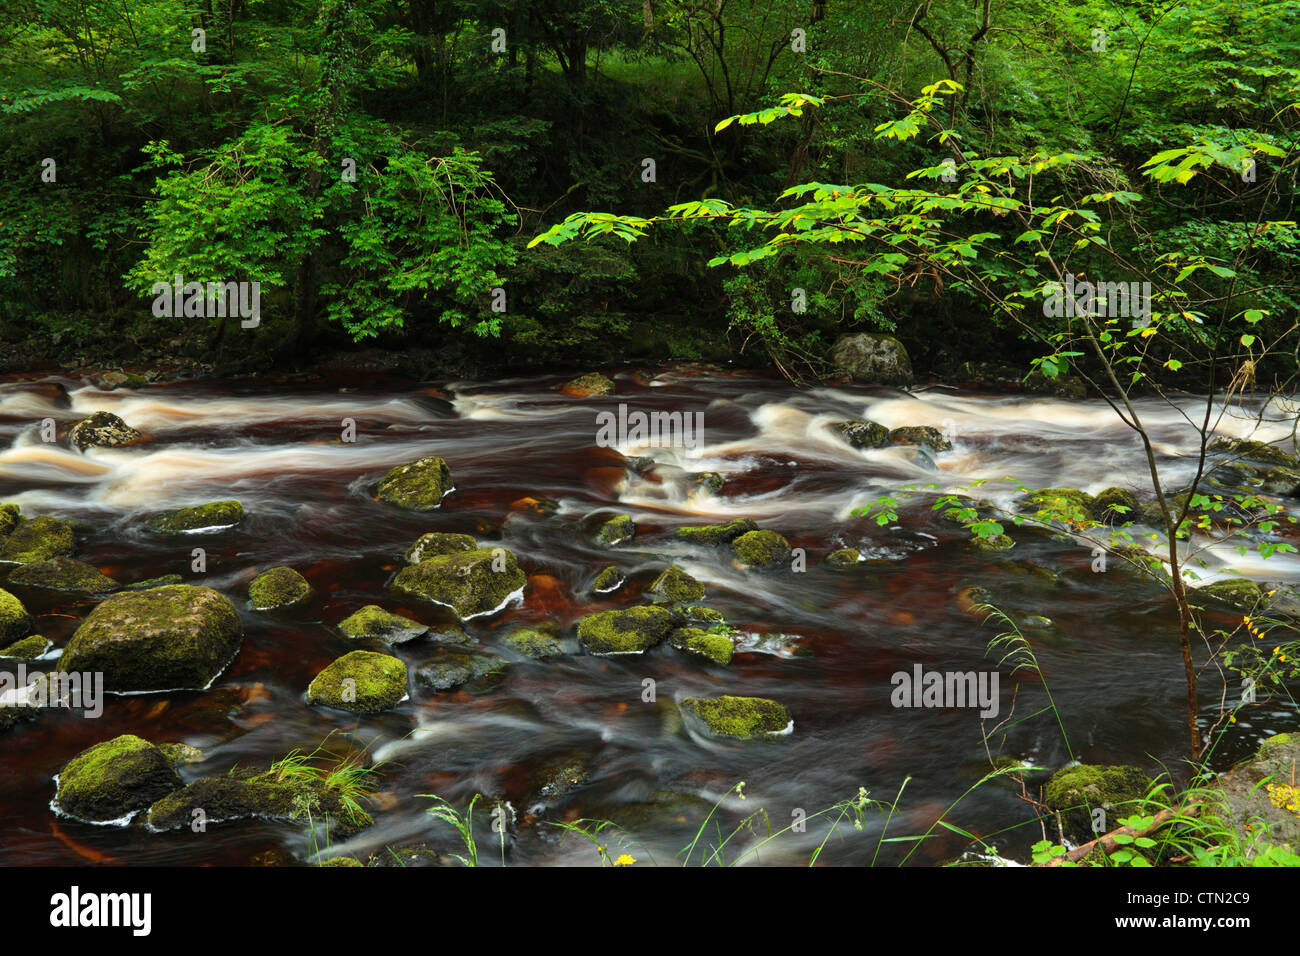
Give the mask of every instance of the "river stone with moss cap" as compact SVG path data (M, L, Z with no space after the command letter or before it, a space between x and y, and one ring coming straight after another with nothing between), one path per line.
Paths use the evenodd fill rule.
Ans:
M338 626L343 635L352 640L377 639L389 644L401 644L421 636L428 632L428 627L413 620L390 612L377 605L367 605L343 620Z
M88 615L70 640L58 664L61 671L103 672L106 690L117 692L206 689L234 657L243 637L242 623L235 607L227 598L210 588L192 585L171 585L143 591L122 592L109 596Z
M565 384L562 389L566 394L576 397L587 397L598 396L612 393L615 389L615 383L600 373L593 372L581 376Z
M676 536L692 543L711 545L728 544L741 535L758 529L758 525L749 518L738 518L724 524L680 527L675 530Z
M862 557L857 549L845 548L833 552L826 557L824 563L829 567L835 570L846 570L856 567Z
M997 534L986 537L975 537L971 539L971 546L980 551L996 553L1010 550L1014 545L1013 539L1004 534Z
M832 426L844 441L855 449L867 449L881 447L889 443L889 430L879 423L864 419L855 419L836 423Z
M453 490L452 476L444 459L432 455L414 462L398 466L389 471L380 482L378 488L378 497L382 500L406 509L424 511L437 509L445 496Z
M309 583L302 575L292 568L281 566L269 570L257 576L249 585L249 604L253 610L269 610L299 606L310 601L314 593Z
M1240 458L1293 468L1300 468L1300 460L1276 445L1259 441L1239 439L1224 436L1220 436L1213 439L1207 447L1207 451L1229 454Z
M1087 515L1094 504L1091 496L1077 488L1045 488L1032 492L1027 501L1034 511L1043 510L1060 513L1065 516L1071 516L1080 511Z
M1117 487L1108 487L1096 495L1090 503L1089 509L1093 518L1098 521L1111 524L1120 524L1137 519L1137 502L1135 496L1125 489Z
M20 521L0 547L0 563L29 564L71 554L76 546L72 527L65 522L43 515Z
M829 357L835 368L856 382L875 383L889 385L906 385L912 382L913 374L909 356L903 344L895 337L885 334L865 332L841 336L833 345Z
M481 678L500 677L511 663L504 658L493 654L463 653L442 648L416 667L415 680L418 685L436 691L445 691Z
M155 515L145 522L146 529L159 534L176 535L221 530L236 526L243 520L245 513L241 503L234 499L211 502L201 505L186 507Z
M790 544L783 536L768 530L758 530L745 533L731 542L731 546L734 552L743 564L750 568L769 569L785 564L790 558L792 552Z
M19 599L7 591L0 588L0 643L9 643L27 635L32 629L32 619Z
M46 561L27 564L14 571L8 579L11 584L69 593L90 594L104 594L118 589L118 583L89 564L66 557L58 557Z
M505 638L505 643L516 652L527 657L540 660L564 655L563 643L556 635L537 628L522 628L514 631Z
M361 714L374 714L393 708L407 696L407 667L403 661L390 655L358 649L338 658L321 671L312 681L307 692L307 701Z
M4 504L0 504L0 540L9 535L18 524L20 519L20 510L18 505L9 503Z
M589 536L594 543L606 547L610 547L631 539L635 534L635 526L631 517L626 514L617 514L602 520L589 532Z
M951 450L953 446L949 440L936 428L932 426L904 426L891 430L888 434L888 438L891 443L899 445L920 446L939 452Z
M1259 584L1251 580L1240 578L1234 578L1215 582L1191 589L1190 592L1193 597L1207 598L1240 610L1252 610L1261 605L1265 596Z
M0 658L27 660L36 660L43 656L52 646L52 642L40 635L31 635L0 649Z
M183 785L171 763L159 748L138 736L124 735L95 745L75 757L60 771L53 806L60 813L86 823L126 823L131 817Z
M1057 771L1046 783L1043 800L1050 809L1060 812L1068 837L1081 840L1093 838L1091 810L1102 808L1106 810L1108 824L1112 827L1117 819L1140 811L1139 803L1152 785L1151 779L1139 768L1131 766L1078 765Z
M122 586L124 590L146 590L167 585L183 583L183 577L178 574L169 574L158 577L146 579Z
M427 558L439 555L477 550L479 546L475 538L467 534L453 533L433 532L422 535L406 552L405 561L409 564L416 564Z
M1289 497L1300 497L1300 470L1278 466L1271 469L1264 474L1260 490L1268 494Z
M99 411L72 426L68 438L80 451L92 446L107 447L114 447L130 443L141 438L141 433L128 425L119 417L109 412Z
M599 594L609 593L618 589L624 583L625 578L620 569L612 565L602 570L593 581L592 592Z
M693 577L672 564L650 584L649 592L678 602L687 603L702 600L706 593L705 586Z
M461 620L491 614L501 609L516 596L521 594L527 580L525 573L518 567L515 556L509 549L498 547L433 556L399 571L388 587L393 592L419 598L451 608Z
M729 637L694 627L676 629L670 634L668 640L671 645L686 652L707 658L724 665L730 663L734 650L734 645Z
M629 608L610 610L586 616L577 622L577 634L589 652L595 655L641 653L662 641L678 622L679 618L667 608L657 605L646 605Z
M791 719L785 707L774 701L762 698L723 695L715 698L684 698L679 705L684 716L696 718L711 736L750 739L770 737L783 734L791 727Z

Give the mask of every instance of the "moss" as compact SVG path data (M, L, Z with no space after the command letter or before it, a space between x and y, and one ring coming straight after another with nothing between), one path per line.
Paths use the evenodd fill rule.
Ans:
M939 452L951 450L953 446L949 440L936 428L932 426L905 426L891 430L888 434L889 442L900 445L910 445L926 447Z
M599 594L608 593L618 589L624 583L625 578L620 569L612 565L605 568L597 575L592 584L592 591Z
M446 554L476 550L479 546L475 538L467 534L445 533L434 532L422 535L406 552L405 559L408 564L415 564L429 557Z
M201 505L186 507L152 516L145 524L146 529L159 534L182 534L225 529L238 525L246 514L240 501L234 499L211 502Z
M705 606L694 605L683 608L683 613L686 619L693 622L714 624L724 622L724 616L722 612Z
M125 590L147 590L152 588L175 584L182 584L184 579L178 574L169 574L162 576L143 580L123 586Z
M239 615L231 601L212 589L191 585L171 585L144 591L122 592L109 596L86 617L69 642L59 662L59 670L103 672L106 690L117 692L205 689L232 659L240 646L243 630Z
M1087 515L1092 508L1093 498L1078 488L1042 488L1030 494L1029 499L1030 509L1036 511L1042 510L1059 513L1066 516L1074 515L1080 511Z
M592 372L583 375L565 384L562 389L566 394L576 397L588 397L604 395L615 391L615 383L601 373Z
M9 643L27 635L32 630L32 619L19 599L7 591L0 588L0 643Z
M390 644L400 644L414 639L428 632L428 627L409 618L392 613L376 605L366 605L339 623L338 627L344 636L352 640L378 639Z
M59 557L44 561L25 565L12 573L9 578L10 583L31 587L70 593L93 594L103 594L118 589L118 583L90 565L67 557Z
M486 654L473 654L442 650L438 652L417 667L415 674L416 684L437 691L443 691L484 678L500 678L510 665L510 661L496 655Z
M1271 736L1262 741L1261 748L1271 746L1296 743L1300 745L1300 735L1289 733L1282 733Z
M328 706L360 714L378 713L396 706L407 696L408 677L406 663L393 656L369 651L357 650L338 658L317 674L309 686L307 696L309 703Z
M99 411L72 426L68 435L69 440L80 450L93 446L108 447L115 447L139 440L142 436L140 432L126 424L120 417L105 411Z
M971 540L971 545L978 550L988 552L1001 552L1011 549L1014 545L1014 540L1004 534L999 534L988 537L976 537Z
M731 542L733 551L743 564L749 567L766 569L779 566L789 561L791 554L791 548L788 541L782 536L774 532L766 530L749 531Z
M364 867L363 863L355 857L343 856L335 856L323 861L317 865L321 867Z
M204 753L199 748L183 743L176 742L172 743L159 744L159 749L174 767L203 762L206 758Z
M563 655L564 651L560 639L553 634L535 628L522 628L511 633L505 639L506 644L519 653L532 659L544 659Z
M511 596L525 587L527 579L510 550L498 547L435 556L400 570L388 587L394 592L415 597L451 608L462 620L493 613L502 608Z
M250 607L255 610L269 610L299 606L309 602L315 593L305 578L292 568L281 566L269 570L257 576L249 585Z
M662 641L677 622L677 616L663 606L648 605L601 612L584 617L577 622L577 632L585 647L593 654L641 653Z
M0 562L27 564L72 554L75 548L75 539L71 524L46 516L38 516L20 521L0 547Z
M31 635L0 649L0 658L27 660L36 660L43 656L52 646L52 642L40 635Z
M2 539L13 531L20 521L20 510L18 505L9 503L5 504L0 504L0 539Z
M147 808L156 801L181 787L182 783L173 766L159 749L144 739L131 735L124 735L95 745L75 757L60 771L54 805L60 812L84 822L99 823L119 821Z
M1242 610L1253 610L1264 601L1264 592L1256 582L1240 578L1231 578L1198 587L1192 589L1193 596L1206 598Z
M741 535L758 529L758 525L749 518L738 518L724 524L680 527L675 530L676 536L696 544L717 545L728 544Z
M1277 446L1269 443L1220 436L1212 440L1207 447L1208 451L1229 454L1236 457L1265 463L1293 468L1300 468L1300 460Z
M1290 497L1300 496L1300 470L1283 467L1274 467L1264 474L1261 489L1266 494Z
M693 494L707 494L716 495L723 490L725 483L724 477L716 472L703 472L690 475L690 489Z
M684 603L701 600L705 597L706 591L704 585L690 575L675 566L670 566L652 582L649 588L650 593L661 595L671 600Z
M1057 771L1048 781L1044 790L1044 801L1048 807L1061 813L1067 835L1079 840L1092 838L1092 810L1099 808L1107 810L1108 823L1140 809L1136 801L1142 800L1153 782L1141 769L1130 766L1078 765Z
M617 514L598 522L589 534L592 541L597 544L606 547L610 547L631 539L635 534L635 526L630 516L625 514Z
M453 488L453 482L448 466L441 457L431 456L414 462L395 467L387 473L378 485L378 497L383 501L411 510L427 511L440 507L442 500Z
M846 570L857 566L861 559L861 554L857 549L845 548L831 553L825 559L825 564L835 570Z
M856 449L881 447L889 443L889 430L879 423L863 419L838 422L832 426L844 441Z
M697 717L711 735L724 737L753 738L765 737L783 733L791 724L790 716L784 706L770 699L724 695L716 698L684 698L679 704L684 715Z
M669 635L669 642L678 649L707 658L724 665L730 663L734 650L734 645L729 637L694 627L676 629Z

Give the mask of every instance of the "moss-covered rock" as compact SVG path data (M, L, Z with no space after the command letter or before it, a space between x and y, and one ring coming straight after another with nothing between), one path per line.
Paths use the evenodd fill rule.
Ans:
M1089 508L1092 517L1098 521L1110 524L1120 524L1138 519L1138 506L1135 496L1127 490L1117 487L1108 487L1096 495L1090 503Z
M146 579L122 586L124 590L147 590L152 588L175 584L179 584L183 583L183 577L179 574L173 573L154 578Z
M145 524L146 529L155 533L172 535L224 530L238 525L246 515L242 503L237 500L223 500L178 509L156 515L147 520Z
M1068 836L1077 840L1091 839L1095 835L1092 830L1092 811L1099 808L1106 810L1108 823L1140 810L1139 804L1152 785L1152 780L1139 768L1128 766L1078 765L1057 771L1048 781L1044 790L1044 801L1050 809L1060 812Z
M723 490L725 483L724 477L720 473L710 471L693 474L689 478L689 485L691 493L697 496L702 495L716 495Z
M685 526L675 529L676 536L692 543L716 546L729 543L739 536L758 529L758 525L749 518L738 518L723 524L696 526Z
M844 548L831 553L825 559L825 564L829 567L836 570L846 570L856 567L861 559L861 554L857 549L849 548Z
M1078 488L1065 488L1040 488L1029 496L1029 508L1035 511L1044 510L1072 517L1080 512L1085 516L1092 510L1093 498Z
M664 606L648 605L600 612L584 617L577 622L577 635L589 652L597 655L641 653L663 640L678 622L680 618Z
M526 574L518 567L514 553L504 547L438 555L402 569L388 586L394 593L412 596L451 608L463 620L491 614L505 607L508 602L522 593L527 581Z
M451 553L475 551L479 546L475 538L466 534L433 532L422 535L406 552L405 559L407 564L416 564L427 558Z
M72 426L67 437L82 452L89 447L114 447L127 444L139 440L142 436L140 432L126 424L120 417L105 411L99 411Z
M199 748L180 742L158 744L159 749L171 764L176 767L203 762L206 758L204 753Z
M43 656L52 646L52 642L40 635L32 635L0 648L0 658L24 660L36 660Z
M309 703L323 705L360 714L374 714L393 708L407 697L408 678L406 664L394 656L358 649L338 658L317 674L308 687L307 696Z
M725 635L712 632L696 627L686 627L672 631L668 639L671 645L686 652L709 659L724 665L730 663L734 650L734 645L731 639Z
M500 678L511 662L502 657L490 654L464 653L440 649L416 667L415 680L418 685L436 691L445 691L484 678Z
M889 430L884 426L874 421L863 419L855 419L835 423L832 427L848 445L857 449L866 449L880 447L889 444Z
M395 467L387 473L378 485L378 497L384 501L406 509L422 511L432 510L440 507L442 499L454 489L452 477L446 462L440 457L433 456Z
M389 644L401 644L426 634L430 630L427 626L408 618L390 612L377 605L366 605L339 623L338 628L349 640L379 640Z
M59 813L87 823L123 823L158 800L181 787L182 783L173 766L159 748L138 736L124 735L95 745L75 757L60 771L53 806Z
M66 557L59 557L44 561L27 564L12 572L8 580L11 584L75 594L105 594L117 589L118 583L89 564Z
M691 605L682 609L685 620L695 623L715 624L724 622L725 618L722 612L715 609L700 605Z
M1267 845L1286 846L1294 853L1300 853L1300 776L1300 734L1284 733L1265 739L1255 755L1238 763L1215 780L1214 785L1224 800L1210 804L1202 812L1229 817L1224 821L1236 827L1244 844L1251 845L1257 838ZM1267 831L1267 837L1257 836Z
M907 350L896 337L887 334L863 332L841 336L834 344L829 354L829 359L835 368L856 382L890 385L909 385L914 378Z
M364 864L358 858L347 856L335 856L320 862L318 867L355 867L364 868Z
M75 538L71 524L44 515L19 521L0 547L0 563L30 564L72 554L75 548Z
M768 530L757 530L745 533L732 541L731 546L738 559L748 568L765 569L775 568L787 563L790 559L792 551L789 543L783 536Z
M618 567L612 565L606 567L597 575L592 584L591 590L595 593L600 594L610 593L618 589L625 581L625 577Z
M562 390L565 394L575 397L591 397L609 394L615 391L615 383L601 373L592 372L583 375L563 385Z
M308 581L297 570L284 566L278 566L260 574L251 581L249 587L249 606L254 610L262 611L300 606L310 601L315 593Z
M938 429L932 426L904 426L888 431L888 441L893 444L902 445L921 446L937 452L952 450L952 444Z
M505 638L505 643L515 652L532 659L544 659L561 656L565 653L562 642L557 635L535 628L522 628L514 631Z
M114 593L92 610L74 634L59 661L59 670L103 672L106 690L117 692L206 689L233 658L240 645L244 631L238 612L227 598L206 586L172 585L143 591Z
M2 540L13 531L20 521L20 510L18 505L10 503L0 504L0 540Z
M971 546L977 550L992 553L1002 552L1014 548L1014 540L1004 534L998 534L987 537L975 537L971 539Z
M611 547L631 539L635 534L635 526L631 517L625 514L617 514L594 523L588 533L589 538L596 544L605 547Z
M684 603L702 600L706 593L704 585L690 575L675 566L670 566L651 583L649 593L663 596L667 599Z
M100 378L99 385L103 390L114 390L119 388L136 389L149 385L148 379L137 373L127 373L120 371L105 372Z
M1262 605L1265 595L1259 584L1251 580L1240 578L1231 578L1191 589L1191 595L1196 598L1205 598L1241 610L1252 610Z
M1264 474L1261 489L1266 494L1288 497L1300 497L1300 470L1279 466L1271 469Z
M0 643L10 643L25 636L31 631L33 623L32 619L19 599L7 591L0 588Z
M1207 447L1208 452L1228 454L1238 458L1291 468L1300 468L1300 460L1277 445L1258 441L1219 436L1212 440Z
M770 737L786 733L793 723L785 707L774 701L762 698L723 695L715 698L685 698L680 701L680 709L688 721L694 718L697 726L712 736L749 739Z

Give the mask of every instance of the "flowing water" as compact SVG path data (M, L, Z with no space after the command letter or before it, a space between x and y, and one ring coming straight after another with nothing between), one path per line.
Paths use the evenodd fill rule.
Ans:
M727 826L762 807L776 829L865 789L890 800L909 777L887 835L921 834L990 767L982 732L1013 714L987 748L1051 770L1071 760L1036 673L1001 670L1000 715L983 723L975 710L893 708L891 675L902 670L990 671L990 629L971 613L964 588L985 587L998 605L1051 620L1030 635L1075 755L1085 761L1183 768L1183 681L1173 609L1159 587L1114 567L1097 573L1090 544L1012 529L1016 548L1000 556L972 550L965 532L914 503L884 526L851 511L905 485L956 486L1010 475L1029 487L1148 488L1141 445L1103 401L856 387L796 389L773 377L683 365L617 375L618 395L578 400L559 393L557 378L403 385L373 380L176 384L107 392L68 378L0 384L0 499L79 523L78 555L124 584L173 572L226 593L240 607L246 633L239 655L208 691L109 697L100 719L54 710L0 738L7 773L0 794L0 864L233 864L310 861L313 843L302 827L251 820L165 834L78 823L50 812L54 773L82 748L123 733L199 746L207 759L182 770L187 779L265 763L341 734L382 762L375 826L329 851L364 855L426 842L453 849L452 831L424 813L434 793L462 808L476 791L509 802L519 816L508 837L509 864L595 863L592 845L546 822L612 817L642 841L631 854L672 863L710 805L743 780L746 799L727 798L721 815ZM464 626L484 651L515 628L643 602L642 590L671 560L708 587L706 602L742 632L730 667L709 666L663 645L641 656L573 656L511 665L503 680L437 693L418 688L395 711L364 718L306 705L305 686L329 662L352 648L333 625L370 602L435 625L455 622L445 609L394 598L383 589L411 543L425 531L465 532L512 549L530 578L523 602ZM727 693L775 698L792 712L794 732L776 740L743 743L706 739L681 727L674 700ZM807 554L807 571L744 571L721 551L684 544L671 530L740 516L779 532ZM996 780L965 797L948 819L1020 857L1041 833L1014 787ZM629 409L703 413L698 447L597 447L597 411ZM434 513L402 512L374 500L374 485L390 467L431 454L447 459L457 488ZM931 457L905 446L856 452L825 427L852 417L942 428L956 447ZM1176 409L1147 400L1140 407L1172 486L1192 476L1197 398ZM238 497L249 517L229 532L166 539L141 532L141 520L158 510ZM135 447L79 451L39 441L42 418L69 424L98 409L114 412L146 435ZM247 611L246 584L257 572L283 563L302 571L318 592L309 608L285 615ZM1300 726L1295 709L1264 701L1245 711L1218 755L1223 763L1247 753L1261 737ZM58 653L92 604L19 591ZM831 840L824 861L869 864L882 832L878 817ZM1210 578L1230 559L1262 581L1300 580L1293 556L1245 559L1222 549L1208 553ZM611 550L580 534L582 518L600 510L630 513L637 536ZM805 862L826 831L816 820L764 848L762 863ZM550 804L538 791L547 768L576 759L586 770L583 784ZM959 854L967 841L942 829L910 858L928 864ZM594 597L590 580L611 563L629 576L619 592ZM845 573L821 566L822 557L840 547L858 548L867 560ZM716 496L692 489L689 474L718 471L727 482ZM392 651L415 666L434 649L425 637ZM977 493L1010 503L1014 486L994 480ZM1202 723L1214 717L1220 685L1207 679ZM1245 436L1252 426L1245 416L1224 419L1220 432ZM896 863L911 845L887 843L878 859ZM520 499L553 498L559 510L541 514ZM207 572L192 573L191 550L206 548ZM654 457L655 467L626 468L623 455ZM355 420L356 442L341 441L344 418ZM656 701L643 700L644 680L654 680ZM485 860L500 853L486 834Z

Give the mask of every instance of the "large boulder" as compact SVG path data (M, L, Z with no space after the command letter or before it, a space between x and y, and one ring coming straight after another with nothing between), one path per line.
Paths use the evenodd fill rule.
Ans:
M66 557L58 557L46 561L27 564L12 572L8 580L12 584L67 593L96 595L110 593L118 588L118 583L91 565Z
M378 496L381 500L409 510L425 511L439 508L443 498L454 489L453 480L446 462L441 457L431 456L414 462L398 466L389 471L379 483Z
M309 702L361 714L374 714L390 709L407 698L408 677L406 663L393 656L369 651L357 650L338 658L317 674L309 686L306 696Z
M53 807L59 813L87 823L124 825L136 814L183 785L172 764L158 747L138 736L124 735L95 745L73 758L59 773Z
M724 695L716 698L684 698L678 703L684 718L709 736L748 739L766 738L783 735L791 730L793 722L784 706L770 699Z
M1138 767L1119 765L1113 766L1080 764L1057 771L1048 781L1044 790L1045 805L1060 814L1066 835L1077 841L1092 839L1096 835L1093 829L1093 811L1100 809L1106 811L1106 829L1114 828L1116 819L1138 812L1141 808L1141 802L1152 786L1152 780Z
M437 555L401 569L389 585L389 589L395 593L415 597L451 608L463 620L491 614L502 609L511 601L521 596L527 580L525 573L518 567L515 556L509 549L498 547Z
M178 509L156 515L147 520L145 524L146 529L159 534L174 535L223 530L237 525L243 520L245 513L242 504L237 500L223 500Z
M73 425L67 437L80 451L92 446L107 447L114 447L131 443L142 437L140 432L126 424L120 417L105 411L100 411Z
M652 605L605 611L584 617L577 622L577 635L589 652L596 655L641 653L662 641L679 622L680 617L664 606Z
M836 423L831 427L852 447L858 449L867 449L881 447L889 443L890 432L886 427L874 421L866 419L853 419Z
M30 564L72 554L76 545L72 527L65 522L43 515L19 521L0 547L0 563Z
M890 443L898 445L908 445L924 447L937 452L948 451L952 449L952 444L938 429L932 426L903 426L889 431L888 438Z
M0 646L6 645L26 636L31 631L33 624L32 619L19 599L7 591L0 589Z
M731 541L732 548L738 559L747 567L759 569L768 569L780 566L788 562L792 553L791 545L783 536L768 530L758 530L748 532Z
M1267 831L1266 844L1288 846L1293 853L1300 853L1300 786L1296 782L1300 777L1300 734L1278 734L1265 740L1256 755L1241 762L1217 778L1213 786L1223 796L1223 806L1204 813L1225 811L1246 844L1252 843L1252 835Z
M892 385L907 385L913 382L913 374L909 356L901 342L893 336L871 333L860 333L841 337L833 346L830 353L830 360L836 369L858 382Z
M223 595L207 587L181 584L112 595L88 614L69 642L59 662L59 670L103 672L106 690L117 692L160 691L207 688L236 655L243 636L242 622L234 605Z

